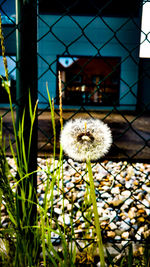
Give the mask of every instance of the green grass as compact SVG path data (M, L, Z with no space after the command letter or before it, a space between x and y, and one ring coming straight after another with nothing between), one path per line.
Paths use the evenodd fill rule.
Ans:
M56 166L55 160L56 152L55 148L56 142L56 135L54 109L53 100L52 102L47 87L48 99L49 97L50 108L54 138L54 146L53 159L50 164L47 160L46 178L43 183L44 189L44 195L43 206L39 205L38 197L34 203L32 195L33 191L32 183L29 183L29 188L28 195L26 192L25 181L32 181L32 175L39 170L29 173L28 168L33 127L35 119L37 104L32 111L31 104L32 100L29 94L29 100L31 127L30 131L27 155L26 154L25 143L23 135L24 129L24 124L25 110L20 125L18 135L14 124L14 132L16 136L16 147L17 155L14 151L14 147L10 141L11 153L17 168L17 177L13 177L10 171L5 152L5 139L3 134L2 117L0 124L0 201L1 205L5 205L6 211L8 218L8 224L7 228L3 227L1 222L0 233L0 262L1 266L5 266L7 261L7 266L17 266L19 267L26 266L59 266L63 267L70 266L79 266L83 263L86 264L94 264L95 257L94 252L98 245L101 266L116 266L124 267L139 266L150 267L150 249L146 244L143 256L134 257L131 243L127 252L121 256L117 263L114 263L114 258L107 252L104 258L104 248L102 239L96 200L94 184L91 163L87 161L87 168L89 180L86 184L86 192L82 209L86 209L86 226L85 237L88 236L93 216L94 213L94 221L95 227L93 227L91 239L95 239L95 243L90 245L85 239L85 248L82 253L77 250L75 239L73 212L74 204L72 199L71 202L72 208L70 212L70 225L69 232L65 222L65 205L64 207L65 191L63 177L63 151L60 147L60 156ZM61 226L53 214L54 208L54 189L57 188L58 193L62 198L62 213L63 221ZM61 239L61 249L54 246L51 237L53 232ZM31 221L33 206L36 206L37 214L33 225ZM10 105L11 111L14 119L13 105ZM10 186L10 180L14 180L14 185ZM51 206L50 217L47 211ZM19 212L21 206L22 214ZM2 221L2 215L0 212L0 217Z

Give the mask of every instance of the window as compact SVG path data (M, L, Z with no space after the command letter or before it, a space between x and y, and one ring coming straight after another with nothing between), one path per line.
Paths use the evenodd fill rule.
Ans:
M119 103L120 76L120 58L116 57L97 57L93 58L82 56L78 57L58 57L58 63L57 68L61 75L62 84L63 92L63 105L101 105L110 106Z

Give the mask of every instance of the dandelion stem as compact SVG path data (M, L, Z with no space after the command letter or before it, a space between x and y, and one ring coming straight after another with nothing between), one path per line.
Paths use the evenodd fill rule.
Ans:
M60 151L59 160L60 166L59 175L59 179L61 176L62 182L62 193L63 197L62 212L63 219L64 225L64 236L65 234L65 218L64 207L65 209L64 204L64 187L63 170L63 149L61 143L60 146ZM61 132L63 129L63 116L62 99L62 89L61 74L59 70L58 74L59 88L59 104L60 118L60 122ZM59 185L59 180L58 183Z
M60 115L60 119L61 131L63 128L63 124L62 109L62 90L61 77L60 70L58 74L59 86L59 105Z
M101 267L105 267L105 263L104 252L102 240L101 231L99 222L99 218L98 214L96 198L94 184L93 176L92 172L91 163L88 159L87 162L87 167L89 176L90 184L91 200L92 198L93 208L94 216L96 231L97 237L97 241L99 249L99 253L101 265Z

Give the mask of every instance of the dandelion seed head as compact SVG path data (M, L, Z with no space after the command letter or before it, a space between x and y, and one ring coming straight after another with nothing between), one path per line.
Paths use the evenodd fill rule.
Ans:
M112 138L110 128L105 123L98 119L77 119L73 120L69 120L65 125L62 131L61 132L60 138L60 142L64 151L68 156L77 161L81 161L83 162L89 159L93 161L98 159L105 155L108 151L112 143Z

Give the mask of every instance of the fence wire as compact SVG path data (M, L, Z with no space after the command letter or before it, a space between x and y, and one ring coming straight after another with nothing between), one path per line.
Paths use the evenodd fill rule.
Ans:
M108 156L93 164L93 168L98 206L104 243L107 243L111 253L122 252L129 242L133 241L138 244L148 241L150 237L149 219L150 213L150 181L149 177L150 169L150 120L149 116L150 106L150 95L149 91L150 79L150 62L148 58L140 58L139 54L144 42L149 42L149 32L144 32L141 28L142 8L149 1L128 1L124 4L118 1L63 1L56 1L52 4L42 0L37 4L38 12L37 20L38 24L37 44L38 50L38 96L39 100L38 119L38 192L41 205L44 204L40 187L44 188L44 181L49 177L45 157L52 157L54 140L49 104L46 88L46 82L52 98L54 98L57 142L56 152L59 153L59 139L60 125L59 121L58 76L58 70L61 74L63 93L63 117L64 123L72 118L100 118L111 127L113 138L113 144ZM71 229L70 219L71 215L74 229L74 241L81 252L95 240L92 234L93 224L92 214L90 213L91 207L87 205L85 200L88 195L88 184L86 166L69 159L64 155L64 174L65 202L67 206L65 213L66 233L69 240ZM15 72L17 67L16 56L16 42L15 33L18 26L15 22L15 1L6 1L0 1L0 9L9 71L10 83L15 112L17 104L15 98L15 83L16 77ZM9 137L14 141L11 118L7 96L3 89L3 85L1 80L0 114L3 118L3 125L6 138L6 154L10 156ZM54 226L57 218L59 223L62 228L61 206L62 202L62 186L54 188L55 195L54 202ZM53 236L53 244L59 245L61 236ZM14 13L11 13L9 6L11 2L11 9ZM1 75L5 76L3 70ZM0 63L2 67L2 57Z

